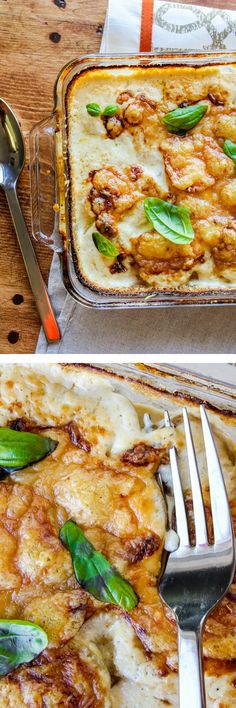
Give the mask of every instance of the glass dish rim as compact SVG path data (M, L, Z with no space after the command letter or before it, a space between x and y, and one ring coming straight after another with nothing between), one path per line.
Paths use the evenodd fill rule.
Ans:
M151 363L145 364L137 362L135 363L128 363L94 364L90 365L82 364L78 366L84 367L89 366L93 369L113 375L117 379L121 379L130 384L139 385L143 384L145 389L154 395L154 391L166 393L170 395L176 395L176 399L183 397L183 406L185 397L190 399L191 404L199 405L205 403L207 408L218 414L236 416L236 377L235 384L205 374L201 374L188 368L188 363L185 368L174 364L160 363Z

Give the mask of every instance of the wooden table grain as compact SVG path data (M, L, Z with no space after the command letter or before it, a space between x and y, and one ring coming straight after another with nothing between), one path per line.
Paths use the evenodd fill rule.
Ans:
M28 155L28 134L36 122L51 114L52 108L54 82L61 67L72 58L87 53L99 50L105 15L107 0L38 0L0 0L0 31L1 63L0 94L14 109L20 121L26 142L26 151ZM25 271L3 192L0 192L0 353L29 353L34 352L40 325L38 316ZM19 183L19 197L29 229L31 225L30 210L28 158ZM48 248L37 243L35 247L43 275L47 280L51 258L51 254Z
M26 150L28 154L28 134L34 124L51 113L54 82L61 67L68 61L85 53L98 51L100 44L107 4L107 0L17 0L0 0L0 31L1 65L0 94L14 109L20 121L26 142ZM6 204L4 194L0 193L0 353L30 353L34 352L40 326L39 320ZM19 183L19 197L29 229L31 228L30 211L28 158ZM47 279L51 258L49 250L44 245L34 244L44 278ZM236 9L236 0L209 0L204 2L195 0L195 4Z

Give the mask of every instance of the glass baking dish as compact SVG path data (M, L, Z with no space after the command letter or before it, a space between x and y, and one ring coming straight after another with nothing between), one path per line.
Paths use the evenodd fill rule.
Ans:
M107 54L89 55L73 61L65 66L60 73L55 86L55 102L53 114L36 125L30 133L30 167L32 222L33 235L37 240L41 240L59 254L63 281L67 290L79 303L91 308L108 309L146 308L185 306L234 304L236 300L236 288L226 288L204 291L180 291L160 292L155 291L119 294L100 292L84 284L77 273L73 258L73 252L69 221L69 201L68 194L69 172L67 153L66 96L68 87L73 78L82 72L103 67L109 68L127 66L153 66L182 65L186 66L223 65L236 62L236 52L212 52L184 54L185 53L164 53L157 54L152 53L111 55Z
M211 409L223 414L236 416L236 368L235 372L235 383L225 381L230 364L225 365L224 381L221 377L223 366L222 364L218 374L219 378L216 379L216 364L211 376L204 373L197 373L188 369L188 363L185 368L166 364L113 364L109 366L103 364L102 369L114 377L114 388L127 396L127 388L133 391L132 400L141 403L140 396L142 392L148 406L148 396L150 396L149 404L155 405L155 391L158 395L156 402L158 407L168 405L164 394L175 396L179 403L184 405L184 399L197 406L203 403ZM93 364L92 367L101 370L101 364ZM161 391L163 395L163 404L160 396ZM140 385L144 385L141 392Z

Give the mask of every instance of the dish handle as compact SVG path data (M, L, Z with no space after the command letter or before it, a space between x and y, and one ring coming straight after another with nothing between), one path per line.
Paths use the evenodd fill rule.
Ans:
M31 130L29 138L29 157L30 179L31 202L32 232L35 239L42 241L55 251L60 252L63 250L62 243L62 239L59 233L59 218L58 195L55 159L55 150L56 116L53 114L39 123Z

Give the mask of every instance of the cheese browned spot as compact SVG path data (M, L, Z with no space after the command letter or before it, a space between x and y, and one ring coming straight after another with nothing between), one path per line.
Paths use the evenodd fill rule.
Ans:
M90 189L89 198L92 210L96 215L95 224L97 229L103 234L107 236L113 237L118 234L118 230L117 221L118 215L130 209L141 196L139 190L134 190L130 191L130 179L128 171L120 171L109 168L92 172L92 188Z
M104 117L103 119L104 125L105 127L109 138L115 139L116 138L122 133L123 127L123 122L121 118L117 115L115 115L111 117Z
M152 555L159 548L160 544L160 540L157 536L151 535L146 536L148 537L142 538L138 538L134 540L128 541L125 547L128 557L130 563L136 563L141 561L144 557L148 557Z
M225 228L223 234L223 238L219 239L217 246L214 246L213 251L213 256L218 268L222 268L226 265L236 266L236 223L234 228Z
M120 107L117 113L111 117L102 116L102 119L109 138L115 139L121 134L123 130L127 130L131 127L139 125L153 114L157 106L156 102L152 100L145 94L140 92L134 96L129 92L121 92L116 98L116 102Z
M135 445L132 449L128 450L122 455L122 459L125 463L127 462L136 466L142 466L147 464L152 463L158 460L159 462L162 455L162 450L155 448L149 445L142 443L138 443L140 444Z
M81 432L80 428L79 427L76 423L71 422L66 425L66 431L67 429L72 443L86 452L90 452L91 450L91 445L85 438Z
M199 192L213 186L217 178L233 177L235 173L235 168L232 160L223 153L217 142L208 136L201 135L201 133L194 133L193 135L181 138L174 136L168 138L161 143L160 148L164 155L166 170L172 185L175 189L188 192Z
M177 245L169 241L162 236L153 231L151 231L138 238L134 245L134 257L139 266L142 277L146 279L150 284L155 284L155 276L159 274L168 274L171 282L171 274L176 273L181 277L181 282L187 282L189 274L198 263L204 261L204 248L195 238L190 245Z
M98 231L109 238L117 237L119 232L119 219L133 208L136 203L145 197L155 193L158 197L159 195L152 177L148 177L143 174L143 168L139 165L132 165L124 170L116 170L110 166L100 170L90 172L89 176L92 183L88 198L92 211L95 215L95 225Z

